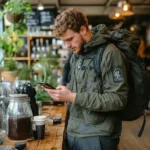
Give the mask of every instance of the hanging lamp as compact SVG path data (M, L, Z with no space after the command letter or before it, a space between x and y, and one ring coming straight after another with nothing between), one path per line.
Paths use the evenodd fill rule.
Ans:
M42 4L40 0L39 1L39 3L37 7L38 10L43 10L44 9L44 5Z
M109 16L110 19L116 20L119 19L117 20L121 19L124 19L124 17L120 15L120 10L118 9L116 9L114 13L113 11Z
M120 12L119 12L121 16L130 16L134 15L134 13L132 9L132 5L126 0L120 0L117 5L118 7L116 8L120 9Z

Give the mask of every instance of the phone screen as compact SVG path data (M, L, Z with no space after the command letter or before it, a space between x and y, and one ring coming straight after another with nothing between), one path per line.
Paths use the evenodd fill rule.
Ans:
M55 89L53 86L47 83L43 82L38 82L40 85L48 89Z

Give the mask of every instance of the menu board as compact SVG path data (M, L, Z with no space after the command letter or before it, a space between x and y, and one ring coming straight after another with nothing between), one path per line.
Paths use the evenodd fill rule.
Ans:
M44 10L39 12L40 14L40 25L43 26L48 26L54 23L54 13L52 11L48 10Z
M45 9L41 11L37 10L33 10L32 12L26 12L24 13L28 14L27 20L26 21L26 25L29 26L49 26L53 24L54 22L54 20L56 16L56 9Z
M37 11L34 11L30 12L25 12L26 15L28 15L26 21L26 25L29 26L39 26L40 20L39 13L38 15Z

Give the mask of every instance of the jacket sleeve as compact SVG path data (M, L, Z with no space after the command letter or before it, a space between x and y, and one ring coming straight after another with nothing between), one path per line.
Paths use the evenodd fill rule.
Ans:
M121 53L118 49L114 49L106 53L106 55L104 51L102 62L101 64L102 76L103 94L100 94L95 92L91 92L77 93L76 95L75 104L77 104L84 108L85 108L91 111L104 112L113 111L117 111L121 110L125 107L127 100L128 87L127 80L127 67L124 58L123 60L123 56ZM105 58L104 56L105 54Z

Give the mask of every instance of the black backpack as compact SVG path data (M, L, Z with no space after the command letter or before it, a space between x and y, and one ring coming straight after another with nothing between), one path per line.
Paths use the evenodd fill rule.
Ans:
M138 118L142 115L144 115L144 119L142 127L138 135L139 136L141 136L146 122L146 116L145 111L148 106L148 105L150 98L150 74L146 69L146 67L143 60L138 55L138 48L140 44L140 38L135 34L125 29L118 29L120 30L113 31L109 31L110 36L107 40L112 43L123 52L125 56L126 56L129 63L128 74L128 80L129 88L128 99L126 107L119 114L119 118L124 121L130 121L134 120ZM101 46L103 47L99 47L98 56L97 54L93 60L93 64L95 72L97 73L100 78L101 76L101 67L100 69L103 53L104 51L106 46Z

